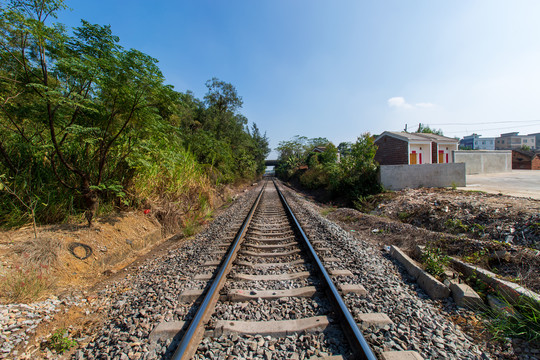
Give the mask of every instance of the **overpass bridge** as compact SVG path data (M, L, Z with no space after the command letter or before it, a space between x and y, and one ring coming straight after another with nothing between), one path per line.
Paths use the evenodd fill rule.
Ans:
M276 166L278 162L278 160L265 160L265 166Z

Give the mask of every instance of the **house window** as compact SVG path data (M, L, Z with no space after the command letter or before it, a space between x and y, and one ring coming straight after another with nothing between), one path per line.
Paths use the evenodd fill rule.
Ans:
M527 139L524 139L523 142L526 143L527 143Z

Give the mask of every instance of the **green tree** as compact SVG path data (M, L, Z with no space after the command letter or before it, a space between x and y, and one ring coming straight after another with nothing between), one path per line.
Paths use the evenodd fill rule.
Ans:
M156 99L161 93L163 77L156 64L156 60L136 50L123 50L118 44L119 39L112 34L109 26L94 25L84 21L69 37L62 25L47 25L47 17L56 17L56 12L65 7L62 1L49 0L37 1L12 1L1 24L0 44L2 45L3 75L2 91L3 101L1 120L13 140L18 139L35 154L39 153L46 158L58 182L82 197L87 219L90 226L98 207L100 195L110 190L122 196L121 186L114 179L137 140L136 132L157 117ZM17 163L9 154L4 164L17 174L19 170L8 165ZM23 155L20 151L12 156L19 157Z
M265 133L261 135L260 131L254 122L251 129L251 135L254 144L253 149L253 153L254 159L257 165L257 174L260 175L264 173L266 169L265 162L266 158L270 152L269 141Z
M338 150L336 146L331 143L327 143L323 152L319 154L319 161L323 166L326 165L331 165L336 163L338 158L337 153L338 155Z
M437 129L431 129L428 125L424 125L420 123L419 122L419 126L416 132L417 133L430 133L438 135L443 136L443 133L441 129L435 130Z
M342 157L341 162L335 167L331 177L331 187L335 193L346 196L350 201L354 201L363 196L379 192L381 190L377 178L377 174L378 166L374 159L377 148L372 137L368 132L358 137L356 142L350 146L350 153L346 156Z
M341 156L346 156L350 154L352 144L349 142L341 142L338 146L337 148Z

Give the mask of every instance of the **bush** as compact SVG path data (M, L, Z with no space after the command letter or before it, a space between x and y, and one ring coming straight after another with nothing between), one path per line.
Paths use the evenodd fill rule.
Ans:
M319 165L312 169L309 169L302 174L299 179L302 186L309 189L315 189L327 187L329 183L329 177L328 173L324 170L322 166Z

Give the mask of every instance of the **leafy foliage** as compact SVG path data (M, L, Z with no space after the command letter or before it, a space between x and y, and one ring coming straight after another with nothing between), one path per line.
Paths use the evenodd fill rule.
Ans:
M41 223L63 221L66 217L84 213L89 223L107 204L122 207L137 205L145 201L144 196L174 197L187 202L184 192L192 193L210 186L252 178L264 172L264 160L269 152L268 141L254 123L249 131L247 118L241 114L242 100L233 85L215 78L207 82L208 92L202 101L195 98L191 92L180 93L164 83L164 78L154 58L135 49L125 50L109 27L83 21L70 34L63 25L50 23L65 6L63 0L12 0L7 7L0 4L0 110L0 173L3 183L0 193L0 222L8 226L21 225L31 218ZM163 180L158 181L157 177L164 174Z
M421 123L419 123L419 126L416 132L417 133L430 133L443 136L443 133L441 129L432 129L427 125L425 125Z
M67 329L59 329L53 333L46 343L45 342L45 347L55 351L58 354L62 354L66 351L77 345L77 341L74 340L68 337Z
M305 137L297 136L288 141L282 141L276 149L279 153L278 165L276 167L276 174L281 178L287 180L295 176L299 176L300 184L309 189L326 188L337 196L342 196L346 198L352 203L362 199L366 196L382 191L377 180L377 165L374 159L376 148L372 137L368 134L362 134L355 143L341 143L337 148L325 138L309 139ZM340 160L338 162L338 148L341 153Z
M434 276L439 276L443 274L445 270L445 266L447 266L450 260L448 256L444 254L440 248L434 247L426 247L422 255L422 261L424 265L427 272Z

